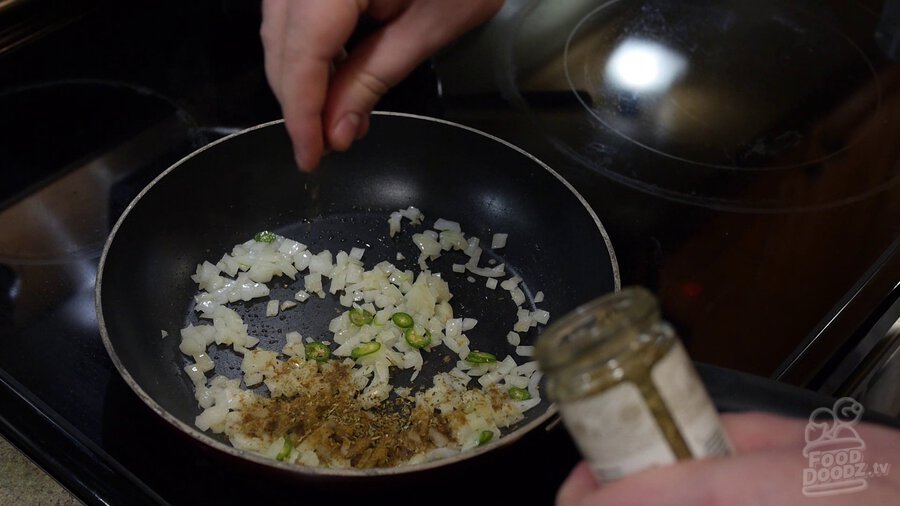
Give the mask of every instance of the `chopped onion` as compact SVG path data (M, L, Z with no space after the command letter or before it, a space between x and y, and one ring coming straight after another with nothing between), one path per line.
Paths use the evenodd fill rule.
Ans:
M441 247L437 240L429 235L429 234L413 234L413 241L422 253L426 255L431 259L437 258L441 253Z
M502 375L506 375L510 373L513 369L517 367L515 360L511 356L507 355L505 359L499 363L496 372Z
M526 302L526 298L523 291L519 288L516 288L511 291L512 301L518 306L520 306Z
M451 249L456 250L464 250L467 248L468 244L463 233L458 231L448 230L442 230L439 235L439 241L443 250L447 251Z
M461 230L459 222L450 221L442 218L438 218L435 222L433 226L434 230L442 231L449 230L458 232Z
M287 255L292 256L303 251L307 249L307 246L303 244L288 238L284 238L281 244L278 248L278 251Z
M330 276L333 269L332 256L331 252L329 250L325 250L312 257L309 266L309 272L312 274L320 274L324 276Z
M321 274L317 273L313 273L305 276L304 279L304 283L306 291L316 293L320 298L324 298L325 296L322 283Z
M467 269L474 274L484 277L501 277L505 275L505 264L500 264L494 267L489 268L485 268L477 267L469 264L465 264Z
M237 245L216 264L201 262L191 278L197 283L196 310L213 324L182 328L180 350L194 360L185 370L194 385L198 404L203 410L194 423L201 429L225 433L234 446L272 457L282 452L284 440L280 435L266 439L250 437L229 421L229 412L241 409L242 402L261 394L240 388L242 380L246 386L263 385L271 396L294 395L273 373L289 356L295 368L307 363L305 347L314 341L330 347L333 363L343 363L350 369L350 380L363 406L373 407L393 393L439 413L461 412L461 426L452 434L438 434L453 454L478 442L476 435L487 429L499 436L500 430L522 420L521 412L541 403L537 386L541 376L534 361L519 365L511 352L502 361L475 365L465 361L472 345L466 332L475 331L476 319L454 316L449 285L439 273L430 273L427 262L449 251L460 251L468 257L464 263L452 263L452 270L474 284L476 276L483 276L486 289L505 288L518 307L516 326L505 338L518 356L531 356L535 347L522 345L519 333L549 321L549 311L523 309L526 298L518 275L506 279L506 265L495 258L487 258L487 268L478 265L484 252L477 237L466 237L458 222L438 218L431 229L410 235L420 252L421 273L401 269L384 260L367 271L362 263L366 248L354 247L347 251L312 251L296 240L278 236L271 242L251 240ZM329 322L334 344L318 335L303 338L298 332L287 332L282 350L254 349L260 340L252 336L238 314L225 304L269 296L268 282L282 275L292 279L302 271L303 290L297 291L292 300L268 300L265 313L271 317L308 300L312 293L325 298L325 284L342 306L371 314L363 325L346 310ZM430 389L395 388L390 384L392 368L411 369L410 382L416 379L433 349L442 345L460 358L449 372L434 374ZM242 378L213 377L208 383L205 374L216 367L206 350L214 343L231 347L241 359ZM432 340L421 349L414 348L404 337L404 331L390 320L398 311L412 316L415 332L429 332ZM533 398L528 401L514 401L503 396L502 409L477 385L469 387L474 376L482 388L528 388ZM425 217L413 206L390 213L390 236L400 232L403 218L417 226ZM283 460L304 465L320 465L315 446L300 444ZM373 352L352 358L356 347L373 341L381 345ZM493 234L491 249L504 248L508 234ZM414 455L409 462L417 462L439 453L439 449ZM406 259L399 251L394 257L399 261ZM544 300L542 291L534 299Z
M389 236L393 237L400 231L401 227L401 221L402 215L398 212L391 212L388 222L389 224Z
M527 332L530 327L531 326L529 321L526 321L520 320L514 324L513 329L516 332Z
M538 365L537 361L532 361L519 365L516 369L516 374L522 376L530 376L537 371Z
M516 347L516 355L528 357L533 356L534 350L534 346L525 346L521 345Z
M518 276L514 276L502 282L501 283L501 287L507 291L511 291L515 289L518 285L521 280Z
M399 210L399 213L404 217L410 220L411 224L416 225L420 224L425 217L423 213L417 208L413 206L409 206L406 210Z
M518 376L514 374L510 374L505 376L503 380L506 385L524 389L527 388L529 382L529 378L524 376Z

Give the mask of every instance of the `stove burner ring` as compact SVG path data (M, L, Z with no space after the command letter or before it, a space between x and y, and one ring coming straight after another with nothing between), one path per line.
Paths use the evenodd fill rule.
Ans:
M900 182L893 157L883 147L893 143L895 95L883 97L882 79L892 84L900 75L869 59L861 40L876 27L878 14L856 3L814 12L770 1L762 5L700 0L678 3L658 1L634 3L611 0L579 10L574 6L568 11L536 5L520 14L499 62L503 69L500 85L511 102L524 113L561 154L585 170L642 192L672 201L724 211L754 213L808 212L845 206L885 193ZM638 65L631 75L616 75L615 51L630 48L632 63L668 61L669 67L641 73ZM543 93L564 92L569 99L546 104ZM865 177L857 177L860 166L867 167Z
M784 163L772 159L804 143L804 128L784 128L776 132L757 135L758 130L741 131L726 142L711 147L714 152L705 160L695 153L680 153L678 146L665 146L667 138L679 133L677 128L662 127L663 133L656 135L660 128L657 118L633 117L645 114L641 107L649 105L647 113L666 111L669 117L680 116L682 121L715 137L715 129L704 125L715 125L716 114L708 110L695 113L678 98L678 84L698 61L688 62L684 54L659 41L653 30L661 27L641 27L619 41L606 59L589 57L580 62L574 55L573 46L594 18L622 0L611 0L598 6L578 20L566 39L563 55L563 66L568 87L583 108L604 127L639 147L661 156L692 165L727 170L782 170L819 164L846 151L871 132L865 127L846 142L824 147L825 151L812 158ZM881 86L875 69L861 48L843 33L832 27L824 27L810 18L798 23L798 17L808 17L800 10L791 13L773 14L771 26L778 28L786 39L785 46L792 46L793 54L781 53L781 60L801 60L803 51L842 52L853 57L854 72L865 74L873 82L874 106L872 114L881 114L882 99ZM811 39L841 46L822 50L805 44L802 39L809 39L811 29L821 30ZM773 71L776 66L766 51L764 57L752 64L767 66ZM738 90L759 95L759 90L748 90L739 82L717 83L730 85ZM733 163L723 163L716 161L724 150ZM722 61L700 61L701 67L707 64L715 70ZM692 58L702 51L695 45L690 52ZM577 82L579 76L583 77L587 90ZM648 32L638 36L642 28ZM744 97L731 96L736 101ZM728 56L720 52L714 56Z

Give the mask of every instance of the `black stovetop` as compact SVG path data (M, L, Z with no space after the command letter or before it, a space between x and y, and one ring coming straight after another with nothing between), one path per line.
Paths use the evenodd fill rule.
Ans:
M625 284L642 284L655 290L695 359L713 365L702 370L720 408L748 407L736 399L732 370L783 379L813 389L851 341L852 331L892 296L900 260L892 246L900 231L900 152L900 69L885 52L880 3L830 2L827 10L805 2L777 3L626 1L601 2L553 11L551 5L512 0L490 25L424 65L380 104L379 108L439 116L493 133L535 154L566 177L588 200L609 232ZM0 161L3 165L0 210L0 430L88 503L114 503L263 500L281 503L296 496L323 503L395 497L400 503L453 482L485 481L528 504L548 502L578 456L563 430L538 431L500 454L442 476L418 476L413 483L367 483L359 488L286 481L237 464L222 466L225 458L197 447L155 417L120 380L100 341L94 310L94 279L98 257L111 224L143 185L174 161L215 138L281 115L262 74L258 4L240 1L118 3L90 0L69 3L64 11L40 0L30 0L0 14L0 26L18 27L0 35ZM627 83L607 90L596 82L618 47L666 54L679 82L668 95ZM501 478L512 473L523 486L503 488ZM451 492L429 502L457 500Z

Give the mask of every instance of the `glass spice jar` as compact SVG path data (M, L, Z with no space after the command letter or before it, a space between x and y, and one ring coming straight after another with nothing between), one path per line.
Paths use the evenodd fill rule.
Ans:
M648 290L632 287L599 298L576 309L547 328L537 342L535 355L547 379L547 394L558 406L564 423L599 481L606 482L651 467L668 464L684 459L726 455L733 451L713 405L691 361L672 327L661 319L658 301Z

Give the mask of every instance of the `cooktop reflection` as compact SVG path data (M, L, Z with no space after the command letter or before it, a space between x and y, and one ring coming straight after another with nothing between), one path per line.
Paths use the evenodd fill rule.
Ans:
M825 10L810 2L666 1L630 2L615 0L604 2L535 2L521 14L504 59L507 93L516 105L531 114L557 146L584 167L633 188L676 201L731 211L772 212L825 209L864 199L895 185L900 177L896 170L869 171L865 177L854 177L860 164L869 164L885 140L879 135L887 125L882 88L898 83L897 71L877 73L865 50L873 44L878 15L855 2ZM547 105L547 93L568 93L572 99ZM608 142L611 135L627 142ZM613 158L629 163L609 163Z

